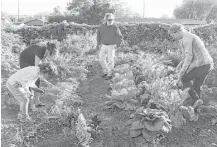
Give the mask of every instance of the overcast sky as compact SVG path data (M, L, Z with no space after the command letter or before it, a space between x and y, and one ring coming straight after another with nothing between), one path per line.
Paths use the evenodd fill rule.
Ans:
M19 1L19 6L20 10L19 11L20 15L33 15L42 12L52 12L54 7L59 6L63 8L63 10L66 6L67 2L71 0L1 0L1 7L3 12L6 12L15 15L19 14L18 13L18 1ZM145 15L147 17L160 17L164 15L169 15L167 16L172 17L173 9L182 2L182 0L145 0ZM133 11L138 13L142 15L143 13L143 2L144 0L126 0L126 1L128 5L132 10Z

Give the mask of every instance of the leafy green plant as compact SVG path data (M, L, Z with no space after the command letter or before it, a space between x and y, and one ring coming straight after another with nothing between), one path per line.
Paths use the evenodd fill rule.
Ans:
M92 140L91 135L88 131L89 127L88 126L85 118L81 112L80 108L79 110L78 108L78 120L76 124L76 136L78 139L80 144L85 147L89 147L89 144Z
M103 129L104 128L100 128L99 126L102 121L97 114L92 116L90 121L88 125L90 128L90 129L91 130L87 131L91 133L91 137L94 139L98 137L96 136L99 135Z
M129 94L124 95L126 94L122 95L113 95L109 100L105 102L105 109L112 109L127 110L133 110L135 109L135 105L131 103L130 102L133 97L135 97L135 96L137 92L136 88L135 90L132 90L127 93Z
M171 122L171 121L169 118L169 117L165 111L158 109L154 109L141 107L137 109L135 113L131 114L130 118L132 118L125 124L130 125L130 133L131 137L137 137L141 135L148 141L150 142L154 141L153 143L155 144L155 139L157 136L157 134L164 134L170 132L172 127Z

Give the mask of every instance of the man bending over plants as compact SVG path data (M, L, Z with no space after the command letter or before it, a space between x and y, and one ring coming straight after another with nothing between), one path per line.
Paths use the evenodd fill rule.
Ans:
M203 102L200 98L200 88L205 80L207 76L213 68L213 60L211 56L205 46L202 40L196 35L191 33L184 29L184 25L174 23L176 24L172 24L169 30L170 35L176 40L180 40L183 50L185 57L183 61L181 61L177 68L178 70L181 66L182 67L179 72L178 77L178 83L182 83L184 89L188 87L190 87L189 94L190 95L192 99L189 103L191 106L196 105L198 103L202 104Z
M112 77L114 66L114 64L115 50L120 47L120 45L122 41L122 35L118 27L114 22L114 15L111 13L107 13L104 18L105 22L102 24L100 26L97 32L97 50L101 49L99 53L99 60L103 70L103 74L104 73L102 77L103 77L107 80L111 79Z
M46 42L48 43L43 43L36 45L32 45L22 51L19 58L20 67L21 69L30 66L38 66L39 63L49 55L51 56L55 54L56 52L56 45L53 43L52 43ZM45 106L39 100L39 93L35 92L34 103L34 104L31 109L34 111L37 111L37 108L35 107ZM39 89L40 85L40 79L37 79L36 81L36 85Z
M52 67L50 63L43 63L36 66L29 66L21 69L17 71L17 72L10 76L6 83L6 86L7 88L19 103L20 107L20 111L18 114L18 120L19 118L21 122L33 122L33 121L29 115L28 112L29 102L31 108L34 104L33 99L34 95L33 91L38 91L36 92L44 93L44 91L36 86L36 82L38 79L39 78L43 81L48 85L53 87L54 86L45 79L48 75L55 74L56 74L57 71Z

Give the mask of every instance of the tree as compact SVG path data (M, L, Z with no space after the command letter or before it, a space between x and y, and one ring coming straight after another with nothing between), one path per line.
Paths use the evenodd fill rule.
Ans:
M63 15L63 12L61 11L61 7L59 6L55 7L53 10L53 14L59 15Z
M214 5L208 14L206 18L207 23L213 22L211 21L217 22L217 5Z
M183 2L180 6L175 9L174 10L173 15L178 19L191 19L202 20L206 18L207 14L214 4L215 2L212 0L183 0Z
M122 0L112 0L114 1L108 0L73 0L67 4L67 9L68 11L73 13L77 13L77 17L78 23L94 24L99 24L103 19L105 14L110 12L111 13L115 13L117 17L117 14L122 15L123 15L123 6Z

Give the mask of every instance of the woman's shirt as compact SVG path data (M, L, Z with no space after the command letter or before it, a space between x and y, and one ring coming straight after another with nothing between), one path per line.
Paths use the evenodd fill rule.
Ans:
M35 83L37 79L38 79L40 74L40 70L38 66L29 66L24 68L23 68L17 71L17 72L10 76L8 80L9 84L13 85L17 83L22 85L23 88L27 88L28 89L30 87L35 87Z

